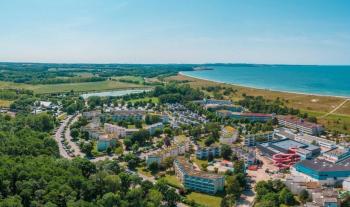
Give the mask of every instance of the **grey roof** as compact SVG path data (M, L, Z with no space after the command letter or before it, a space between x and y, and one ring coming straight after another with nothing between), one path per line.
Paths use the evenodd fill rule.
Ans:
M297 142L293 140L286 139L286 140L279 141L272 144L274 145L281 148L289 150L287 149L289 149L293 147L298 148L304 148L308 145L302 144L304 143Z
M302 165L308 168L310 168L316 171L339 171L350 171L350 158L348 158L341 162L335 164L325 160L319 159L308 160L304 160L296 164L297 165Z

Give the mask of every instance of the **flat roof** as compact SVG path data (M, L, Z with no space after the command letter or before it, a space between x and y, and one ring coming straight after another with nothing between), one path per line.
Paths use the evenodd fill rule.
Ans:
M272 145L274 145L281 148L285 149L289 150L287 149L294 148L303 148L307 147L307 145L293 140L288 139L284 139L286 140L283 140L272 143Z
M317 159L309 160L304 160L296 164L297 165L301 165L314 170L317 171L323 171L327 172L334 171L350 171L350 158L344 160L338 163L333 163L323 159L315 158Z

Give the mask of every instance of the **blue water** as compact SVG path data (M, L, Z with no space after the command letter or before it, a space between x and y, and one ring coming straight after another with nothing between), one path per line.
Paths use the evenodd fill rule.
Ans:
M198 78L227 83L245 86L280 91L313 94L350 97L350 66L284 66L268 65L246 66L234 66L209 66L214 70L190 71L181 72L182 74Z

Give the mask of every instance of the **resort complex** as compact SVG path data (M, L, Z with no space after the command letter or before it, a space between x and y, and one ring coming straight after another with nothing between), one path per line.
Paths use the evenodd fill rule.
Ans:
M186 189L189 189L206 193L213 194L217 193L219 191L223 191L224 187L224 176L205 172L198 171L194 170L193 166L187 161L183 158L179 157L174 160L174 167L176 175L180 180L183 184Z

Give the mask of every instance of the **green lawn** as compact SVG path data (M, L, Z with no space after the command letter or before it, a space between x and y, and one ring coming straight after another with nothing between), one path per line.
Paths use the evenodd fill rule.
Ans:
M202 164L208 164L208 161L206 160L200 160L198 159L194 156L192 160L193 160L193 162L197 164L199 168L202 168Z
M166 179L164 180L169 184L178 188L181 188L182 186L182 184L181 183L175 175L167 175L162 179Z
M145 102L149 102L150 99L152 102L153 103L159 103L159 98L157 97L144 97L146 98L142 98L134 99L130 100L131 103L132 101L132 103L144 101Z
M152 177L152 174L151 173L147 168L143 167L137 167L136 170L137 168L137 172L148 177Z
M319 123L325 126L327 131L328 130L331 131L336 130L342 133L346 133L349 134L350 132L350 116L346 115L338 114L331 114L325 117L322 117L322 116L327 113L307 110L303 110L300 112L304 113L308 113L309 116L313 116L317 117L318 123Z
M192 192L185 197L189 200L193 200L197 203L205 206L212 207L219 207L222 199L222 197L214 195L210 195L202 193L194 192Z

